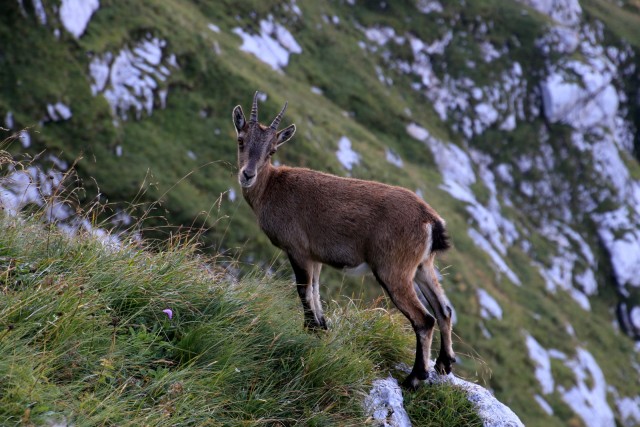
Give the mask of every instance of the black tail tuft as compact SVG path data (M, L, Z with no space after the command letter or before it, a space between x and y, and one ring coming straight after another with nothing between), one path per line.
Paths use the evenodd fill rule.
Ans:
M451 247L451 244L443 221L438 220L437 219L433 225L432 232L432 240L431 251L434 252L445 251Z

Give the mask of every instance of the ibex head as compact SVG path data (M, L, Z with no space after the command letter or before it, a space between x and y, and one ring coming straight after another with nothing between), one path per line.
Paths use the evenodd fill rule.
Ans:
M287 107L287 102L269 126L261 125L258 121L258 90L254 96L250 118L248 123L240 105L236 106L233 111L233 120L237 134L238 149L239 182L242 187L247 188L252 186L265 165L269 163L271 157L281 145L290 139L295 132L296 128L293 124L282 130L277 130L283 115Z

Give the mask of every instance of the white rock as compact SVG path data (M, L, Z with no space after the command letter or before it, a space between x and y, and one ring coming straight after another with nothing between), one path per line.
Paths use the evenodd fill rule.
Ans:
M297 16L300 17L302 16L302 11L296 3L296 0L291 0L290 5L283 5L287 8Z
M14 120L13 113L10 111L6 113L5 118L5 125L7 129L11 130L14 126Z
M543 103L545 115L549 121L567 123L579 130L587 130L596 125L613 125L619 104L619 99L616 91L611 82L611 77L602 74L590 66L579 67L577 62L573 62L574 71L581 73L582 85L575 82L559 73L552 73L541 85Z
M500 52L494 47L494 45L487 41L482 41L479 46L481 51L483 55L483 59L486 63L490 63L502 56Z
M499 401L486 389L477 384L465 381L451 374L444 376L438 375L432 367L429 372L429 377L428 382L433 383L448 383L463 390L466 394L469 401L472 402L479 416L483 421L484 427L524 427L524 425L513 411L508 407Z
M577 348L577 354L575 359L566 360L565 365L574 371L577 384L573 387L567 390L558 385L558 391L565 402L583 421L587 427L615 427L615 422L614 415L607 401L606 390L607 384L602 371L593 357L589 352L581 348Z
M274 21L273 16L269 15L268 19L260 21L260 34L252 35L246 32L242 28L236 27L231 31L241 37L243 42L239 49L254 55L263 62L271 66L274 70L281 71L288 64L289 60L290 54L298 54L302 53L302 49L293 36L286 28Z
M603 179L612 184L616 190L619 202L624 203L633 199L633 186L630 173L625 164L620 156L619 151L614 141L610 138L604 137L591 146L595 169Z
M79 38L84 32L94 12L98 10L99 6L99 0L62 0L59 12L60 20L67 31L72 34L75 38Z
M629 397L617 398L615 400L616 406L620 415L622 422L625 427L631 427L635 426L640 425L640 395L633 398Z
M592 215L599 220L599 226L598 233L604 245L608 250L618 284L623 290L626 285L636 286L640 286L640 252L638 249L640 246L640 230L634 228L632 220L629 217L628 209L622 208L617 210L597 215ZM625 230L621 237L618 236L622 230Z
M555 26L549 29L546 35L536 42L536 45L547 55L552 51L564 54L569 54L574 52L579 47L580 39L579 32L575 29L562 26Z
M31 138L29 132L25 130L23 130L19 132L19 139L24 149L25 148L29 148L31 144Z
M131 108L135 113L135 117L140 119L143 112L151 116L156 95L161 108L166 105L167 89L161 85L171 73L170 68L177 68L177 63L174 55L164 56L163 49L166 45L166 41L148 36L134 45L132 49L125 47L114 57L109 51L102 56L95 56L89 66L90 74L93 80L91 87L92 93L96 95L102 93L110 105L114 115L127 121Z
M14 171L0 178L0 204L8 214L14 216L27 205L34 204L43 209L45 219L58 225L61 230L69 234L76 234L80 228L80 224L84 224L83 228L97 236L102 243L111 248L120 247L119 239L106 231L92 227L88 220L75 216L75 210L62 199L57 197L63 184L63 175L60 171L52 170L46 173L34 165L24 170Z
M403 161L401 157L391 150L387 148L385 148L385 156L387 161L397 167L402 168L403 166Z
M535 397L534 398L539 405L543 410L546 413L551 416L555 413L554 412L552 408L546 400L541 396L537 394L533 396Z
M480 248L487 252L496 265L498 272L505 274L514 284L520 284L520 280L508 266L500 254L505 255L507 250L507 246L513 243L518 236L517 229L513 223L501 215L500 205L497 200L497 190L493 173L487 168L492 159L477 152L471 152L478 167L482 181L490 191L491 195L488 205L484 206L478 202L471 188L476 181L476 176L471 158L466 152L456 145L442 142L430 136L428 131L415 123L411 123L406 128L408 133L413 137L427 144L433 153L443 178L442 188L455 198L464 202L468 203L467 210L478 225L480 232L474 229L469 229L468 233Z
M104 90L109 78L110 68L112 57L111 53L107 52L103 57L94 57L89 66L89 71L93 81L91 84L92 95L95 95Z
M479 119L485 127L495 123L499 116L498 113L493 106L487 103L480 103L475 106L475 111Z
M417 0L416 7L421 13L428 14L435 12L439 13L443 11L443 7L439 1L435 0Z
M499 129L505 131L513 131L516 127L516 118L515 114L509 114L507 117L500 126Z
M632 324L636 329L640 330L640 307L636 306L631 309L630 315L629 313L630 320Z
M47 111L51 120L56 121L63 121L68 120L72 117L72 113L70 108L61 102L57 102L56 104L47 104Z
M520 286L521 282L515 273L509 268L507 264L497 251L492 247L490 242L476 230L473 228L469 228L468 233L469 237L473 240L476 245L489 255L499 272L506 275L514 284Z
M522 2L532 7L538 11L548 16L563 25L569 26L579 24L582 10L578 0L519 0Z
M355 165L359 164L360 160L360 155L353 150L351 146L351 142L346 136L342 136L338 142L338 150L336 153L337 157L340 162L347 170L351 170Z
M497 301L486 291L480 288L477 291L478 301L481 307L480 314L484 319L490 319L494 318L500 320L502 319L502 315L503 313L501 308Z
M62 160L56 156L52 154L47 155L47 160L51 161L54 166L59 170L64 171L68 169L68 164L67 162Z
M382 46L386 45L389 40L399 40L395 33L395 30L391 27L372 27L374 28L369 28L364 31L366 38L378 45Z
M122 226L128 226L132 224L134 220L133 219L129 214L123 211L119 210L118 210L115 215L111 218L110 222L115 225Z
M554 390L554 381L551 369L551 360L549 354L546 349L539 344L531 335L527 334L525 340L530 359L533 361L535 368L535 375L541 386L543 394L551 394Z
M410 123L406 128L408 134L415 139L419 141L426 142L428 137L430 136L429 132L424 128L420 126L415 123Z
M547 222L539 231L543 236L556 245L557 253L549 257L551 265L545 266L534 261L533 265L537 267L544 279L548 290L555 293L558 288L565 290L584 310L590 310L590 305L587 295L594 295L597 290L597 284L592 268L596 267L594 255L580 234L571 229L568 225L554 222ZM575 272L581 254L589 266L580 273ZM579 245L581 251L577 253L574 249L575 244ZM577 289L573 287L573 281L581 287Z
M391 427L411 427L411 422L403 406L403 401L402 392L398 384L397 380L390 376L388 378L375 380L372 385L370 393L365 397L364 404L365 413L376 421L378 426Z
M42 0L32 0L33 7L37 18L41 25L46 25L47 21L47 17L45 9L43 5Z
M0 204L9 215L15 215L25 206L30 203L34 203L40 205L42 204L42 200L36 185L33 180L31 174L27 171L16 171L5 176L0 179Z
M296 54L302 54L302 49L293 36L285 27L279 24L275 24L275 34L278 41L288 52Z

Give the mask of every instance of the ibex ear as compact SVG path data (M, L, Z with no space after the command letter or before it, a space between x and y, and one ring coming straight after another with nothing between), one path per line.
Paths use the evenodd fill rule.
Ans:
M276 148L277 148L289 140L294 134L296 130L296 128L295 124L293 124L282 130L277 133L276 144Z
M240 105L239 105L234 108L233 113L233 120L235 128L238 133L244 130L247 123L246 120L245 116L242 109Z

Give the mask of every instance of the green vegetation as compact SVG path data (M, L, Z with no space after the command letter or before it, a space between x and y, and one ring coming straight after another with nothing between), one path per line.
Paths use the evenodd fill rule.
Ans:
M230 114L237 103L247 110L256 88L269 95L260 105L261 117L273 117L286 99L290 104L282 126L296 122L298 134L275 155L278 162L420 189L425 199L446 219L455 248L438 259L443 285L457 312L454 347L460 358L455 372L489 387L530 426L562 426L576 422L575 415L556 392L545 397L556 411L550 418L531 398L541 390L523 340L525 330L545 346L573 355L578 345L593 354L609 383L623 396L637 395L640 383L628 370L640 361L631 341L612 327L617 296L607 255L597 240L598 224L578 221L575 227L596 254L598 295L590 298L591 311L582 310L565 291L549 292L532 258L550 268L555 252L554 244L538 233L557 201L535 192L530 198L514 190L525 181L547 179L553 189L606 186L589 180L592 167L571 144L567 125L545 123L534 92L545 74L545 59L533 42L546 32L547 18L520 3L491 0L444 1L442 13L418 14L412 1L300 1L301 18L287 9L292 2L258 1L147 0L140 2L102 0L84 35L76 40L61 27L54 10L58 2L44 2L49 23L40 25L29 2L5 2L0 19L0 120L13 113L13 132L28 127L32 144L26 151L16 139L8 148L14 156L50 167L49 152L77 167L80 203L109 203L97 222L119 210L131 212L142 232L151 251L132 247L113 253L90 239L72 240L32 223L3 217L0 238L0 379L0 419L38 423L64 414L77 425L85 425L201 424L363 425L361 402L374 376L383 375L399 361L410 361L413 337L372 278L352 279L326 267L321 280L333 330L317 336L304 331L287 261L258 229L253 214L240 196L230 201L228 190L240 193L235 176L236 150ZM380 83L374 67L384 66L383 53L405 61L413 57L409 45L390 42L374 54L358 45L366 39L362 29L390 25L398 35L412 34L430 44L452 33L451 46L431 64L437 76L468 76L479 84L490 83L518 61L528 90L522 106L526 116L512 132L493 127L465 143L439 117L425 94L410 87L421 79L412 73L384 69L394 84ZM416 122L436 137L491 156L493 164L511 164L512 188L496 178L499 193L512 195L512 207L500 200L503 216L513 222L522 237L503 256L523 284L518 287L494 268L494 261L469 238L469 206L445 193L431 149L407 135L406 124ZM161 86L169 90L164 109L156 98L153 114L126 121L113 116L105 97L91 95L89 65L93 58L134 46L148 35L166 40L166 54L176 54L178 66ZM241 40L232 30L237 27L253 33L270 14L292 32L304 53L292 55L282 74L240 49ZM625 39L638 55L638 1L583 0L584 18L603 20L605 37L622 46ZM462 399L445 388L424 388L407 402L409 414L424 424L459 424L443 412L469 414ZM544 177L514 166L519 157L540 155L540 138L547 140L557 158L557 177ZM362 160L349 172L335 159L338 139L347 135ZM486 289L503 309L503 320L481 318L476 289ZM59 122L46 121L46 105L60 101L71 107L73 118ZM558 382L568 387L576 380L570 370L556 360L552 367ZM483 62L480 40L508 53L490 63ZM470 188L478 201L489 202L491 191L479 178ZM386 147L401 156L404 167L391 166L385 159ZM627 98L637 98L638 76L630 76ZM637 159L622 158L635 179L640 175ZM238 284L226 276L224 267L240 277ZM170 321L161 310L170 307L176 316ZM605 200L596 209L613 208L614 202ZM206 27L212 22L220 28L219 34ZM0 129L0 141L11 133ZM630 104L630 118L639 107Z
M457 392L453 386L449 385L440 385L436 387L423 387L413 394L408 394L405 400L405 407L409 415L412 420L421 420L419 424L415 421L415 425L423 427L457 426L472 427L479 427L483 425L482 420L478 417L472 404L464 395Z
M193 243L175 243L151 252L132 246L114 251L89 236L70 238L55 229L45 228L34 218L12 218L0 215L0 378L0 418L3 425L38 425L57 420L80 426L111 425L319 425L364 425L362 401L373 379L388 372L395 363L410 360L413 338L402 317L353 303L329 315L333 328L326 334L305 333L293 286L256 274L237 282L230 280L215 258L202 257ZM446 420L478 420L463 392L444 386L431 386L411 397L410 411L415 425L453 425ZM162 310L169 308L174 312L171 320Z

